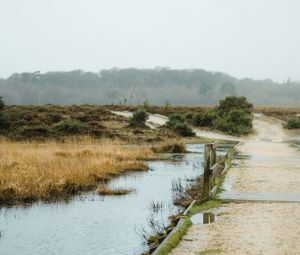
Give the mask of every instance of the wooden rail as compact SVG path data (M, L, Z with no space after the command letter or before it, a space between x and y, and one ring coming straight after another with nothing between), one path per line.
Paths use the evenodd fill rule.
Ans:
M219 141L215 141L209 144L205 144L204 153L204 175L203 173L204 181L204 195L205 197L209 197L211 193L215 193L217 191L217 187L215 185L215 177L218 176L219 172L219 164L217 161L217 155L216 151L218 146L219 146Z
M204 197L207 198L210 196L215 195L217 192L218 187L216 183L215 184L216 177L225 175L225 174L228 169L227 161L228 155L228 150L226 154L226 155L221 157L222 158L223 157L222 162L224 162L224 168L220 170L220 166L219 162L222 161L218 159L216 155L216 151L219 145L218 141L214 141L214 142L205 145L204 156L204 172L203 176L204 182ZM241 140L240 142L234 145L233 148L235 148L241 144Z
M219 145L219 141L214 141L214 142L207 144L205 144L204 151L204 171L203 175L204 183L204 197L206 198L217 193L216 177L225 174L226 170L227 170L227 166L226 162L225 163L225 168L220 170L220 165L218 161L220 161L217 157L217 149ZM228 154L226 154L225 158L224 156L224 161L226 161L226 157L227 159Z

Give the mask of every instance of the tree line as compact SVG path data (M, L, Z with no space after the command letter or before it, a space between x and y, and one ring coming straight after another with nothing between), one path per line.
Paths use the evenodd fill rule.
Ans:
M229 96L246 96L250 102L259 105L286 105L295 106L300 105L300 83L288 80L282 83L273 82L269 80L238 79L224 73L216 72L210 72L200 69L177 70L166 68L144 69L137 69L133 68L121 69L113 68L115 69L103 70L96 73L77 70L66 72L54 72L42 73L38 72L28 73L17 73L12 75L6 79L0 79L0 94L4 99L7 104L59 104L63 105L78 104L130 104L134 105L146 103L156 105L201 105L215 104L222 98Z

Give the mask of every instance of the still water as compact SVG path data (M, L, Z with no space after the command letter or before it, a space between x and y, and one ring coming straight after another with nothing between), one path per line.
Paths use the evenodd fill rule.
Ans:
M115 179L109 184L114 187L131 188L135 190L128 195L115 197L92 194L78 196L67 203L38 203L26 208L0 208L0 254L10 255L15 254L29 255L56 254L72 255L81 254L123 254L140 254L147 249L141 238L141 232L152 233L152 229L149 225L149 219L154 217L157 222L168 224L168 217L181 209L172 205L172 183L180 178L183 185L203 172L202 164L203 158L203 145L188 145L189 153L182 155L170 155L172 160L147 162L151 170L145 172L132 174ZM159 213L154 213L150 206L154 203L158 203L164 207Z

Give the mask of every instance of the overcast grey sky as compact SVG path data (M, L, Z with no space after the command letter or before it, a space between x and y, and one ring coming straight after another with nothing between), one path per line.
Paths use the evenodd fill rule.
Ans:
M269 78L280 81L290 78L300 81L300 0L294 0L105 0L0 0L0 76L5 78L15 72L63 70L81 69L91 71L114 67L148 67L167 66L173 68L202 68L208 70L225 72L238 78L247 77L258 79Z

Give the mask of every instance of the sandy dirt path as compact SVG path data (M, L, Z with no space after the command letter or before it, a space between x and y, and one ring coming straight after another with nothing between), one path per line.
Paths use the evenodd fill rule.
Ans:
M300 203L230 203L220 208L214 209L218 219L217 221L211 224L203 225L192 225L188 232L179 245L170 253L174 255L197 254L268 254L276 255L289 254L300 254ZM262 115L256 113L254 121L255 134L245 139L238 149L243 154L248 156L234 161L235 167L229 170L227 178L231 180L232 186L232 191L278 192L300 192L300 152L295 148L284 142L290 138L283 129L280 121L276 119Z
M168 117L158 114L152 114L150 113L146 121L146 125L152 129L155 129L163 125L165 125L168 120ZM119 115L127 118L131 118L133 115L133 113L128 111L112 111L113 114Z

